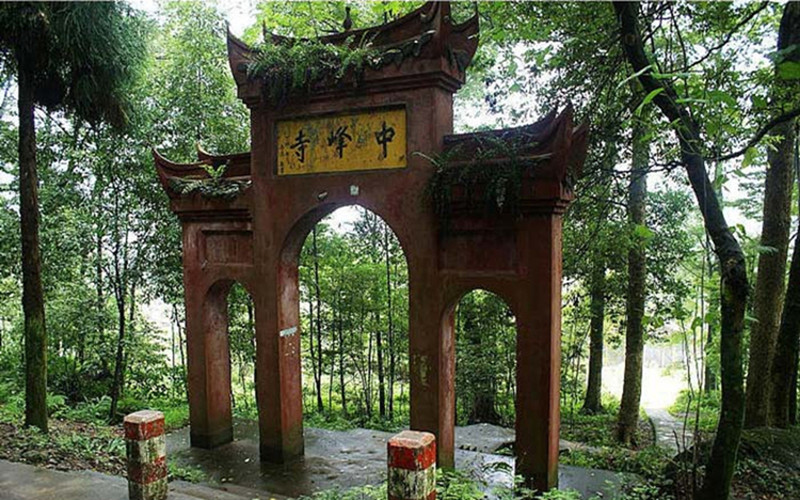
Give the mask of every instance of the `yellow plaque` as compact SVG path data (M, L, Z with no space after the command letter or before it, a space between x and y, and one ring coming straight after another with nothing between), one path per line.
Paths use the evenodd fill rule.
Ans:
M279 121L277 125L278 156L277 161L277 173L282 176L320 173L403 168L407 166L406 145L406 109L384 109L357 113L313 117Z

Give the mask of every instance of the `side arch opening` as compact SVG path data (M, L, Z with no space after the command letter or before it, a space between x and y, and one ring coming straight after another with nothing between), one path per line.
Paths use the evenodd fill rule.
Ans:
M249 419L257 418L257 407L255 397L255 353L256 349L255 330L255 308L251 295L243 285L233 280L220 280L210 287L206 295L203 312L204 321L203 342L205 362L206 396L207 403L205 416L208 442L204 447L213 447L231 441L240 422L234 416ZM245 424L247 428L242 429L242 435L248 435L255 432L256 427Z
M475 288L465 293L445 311L442 325L444 338L450 339L454 361L454 373L452 377L454 440L455 449L490 453L513 453L515 437L517 388L517 321L513 310L507 301L500 296L484 288ZM457 458L457 465L461 468L472 468L472 461Z

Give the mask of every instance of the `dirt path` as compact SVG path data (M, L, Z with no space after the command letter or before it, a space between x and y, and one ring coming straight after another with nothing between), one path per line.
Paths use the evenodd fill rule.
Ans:
M684 422L673 416L664 408L646 408L645 412L651 420L655 429L656 441L658 445L671 450L676 453L691 446L693 439L689 428L684 434Z

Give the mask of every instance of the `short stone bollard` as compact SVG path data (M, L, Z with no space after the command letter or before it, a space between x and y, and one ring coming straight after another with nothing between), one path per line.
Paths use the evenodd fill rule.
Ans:
M404 431L390 439L388 443L388 500L434 500L436 496L436 443L434 435L426 432Z
M161 412L144 410L127 415L124 419L124 427L126 442L128 484L130 500L166 500L168 490L164 417Z

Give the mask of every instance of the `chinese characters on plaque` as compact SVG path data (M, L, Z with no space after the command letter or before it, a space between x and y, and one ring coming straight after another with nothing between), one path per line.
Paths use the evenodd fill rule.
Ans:
M406 149L406 111L402 109L395 109L368 111L355 114L315 117L278 121L277 126L278 155L277 162L277 173L282 176L318 173L402 168L407 166Z

